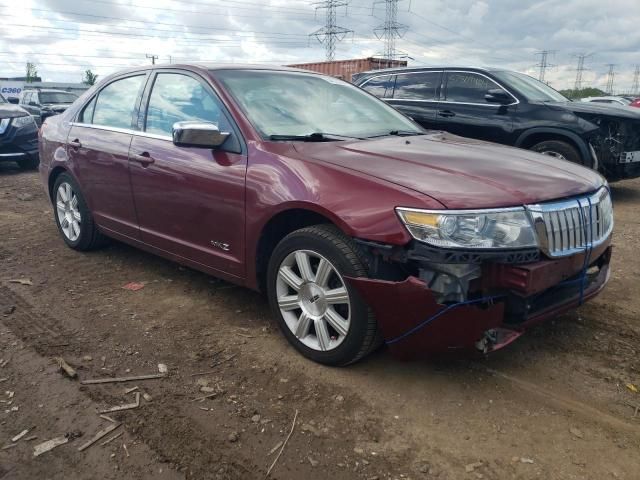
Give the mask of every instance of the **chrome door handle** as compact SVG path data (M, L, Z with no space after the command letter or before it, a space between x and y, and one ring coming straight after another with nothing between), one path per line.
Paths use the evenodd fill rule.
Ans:
M137 162L145 166L152 164L155 160L146 152L141 153L143 154L134 154L130 155L130 159L133 161Z
M439 116L444 117L454 117L456 114L454 112L447 110L443 111L439 111L438 114Z
M77 139L74 140L69 142L68 141L68 145L73 148L76 149L80 148L82 146L81 142Z

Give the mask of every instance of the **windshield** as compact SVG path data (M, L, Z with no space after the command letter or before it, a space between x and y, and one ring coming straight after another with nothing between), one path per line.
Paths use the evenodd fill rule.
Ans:
M52 103L50 104L69 103L73 103L78 97L72 93L60 92L40 92L40 99L41 103L45 104Z
M569 102L570 100L546 84L527 75L515 72L507 71L498 71L492 73L498 78L508 85L519 91L529 101L556 102Z
M252 124L265 138L276 137L302 136L317 133L361 138L385 135L391 132L406 132L410 134L419 134L423 131L407 118L384 103L349 83L330 77L302 73L271 71L230 70L214 72L239 104Z

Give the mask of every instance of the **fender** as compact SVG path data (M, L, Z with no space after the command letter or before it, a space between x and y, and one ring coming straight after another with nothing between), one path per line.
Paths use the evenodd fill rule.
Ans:
M590 167L593 165L593 158L590 152L588 144L578 135L570 131L561 128L547 127L536 127L527 130L519 136L514 145L516 147L522 148L527 139L533 135L542 133L545 134L551 134L567 138L574 142L578 148L580 155L583 160L583 165Z

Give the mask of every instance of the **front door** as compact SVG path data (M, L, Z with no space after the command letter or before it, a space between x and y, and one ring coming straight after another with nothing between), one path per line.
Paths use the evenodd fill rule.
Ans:
M134 239L138 239L138 227L129 174L128 154L132 136L133 122L137 113L146 77L145 73L114 80L103 88L84 108L69 132L67 144L68 155L73 163L94 218L99 226L108 230Z
M508 144L513 143L514 116L517 106L515 97L513 105L503 105L486 102L485 95L492 89L501 89L501 87L488 77L474 72L455 72L446 72L445 88L438 109L438 117L443 129L458 135L499 143Z
M244 276L244 252L245 176L247 164L241 140L220 100L208 84L199 77L186 72L167 70L155 74L148 98L145 117L141 120L145 132L133 137L129 153L131 178L142 240L149 245L217 271L239 278ZM216 123L220 130L233 133L218 150L178 147L172 143L172 127L175 122L191 120Z

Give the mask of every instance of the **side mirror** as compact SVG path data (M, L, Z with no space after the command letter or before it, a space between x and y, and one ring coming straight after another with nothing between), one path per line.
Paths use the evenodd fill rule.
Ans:
M505 91L501 89L490 89L485 96L485 100L490 103L496 103L504 105L510 104L514 102L514 98Z
M6 99L8 100L7 101L12 104L19 104L19 98L15 97L10 97Z
M215 124L209 122L193 121L174 122L172 130L173 142L176 146L207 148L214 149L222 146L232 133L228 132L221 132Z

